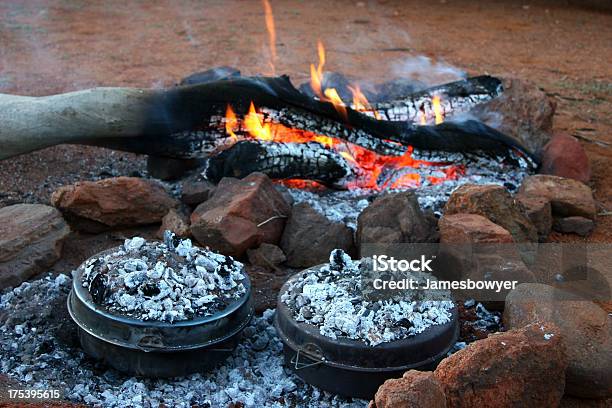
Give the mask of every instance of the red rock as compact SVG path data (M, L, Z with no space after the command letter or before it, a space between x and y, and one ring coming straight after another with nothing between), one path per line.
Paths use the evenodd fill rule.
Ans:
M205 201L212 196L216 187L215 185L209 182L204 180L200 181L188 180L182 184L182 192L181 201L186 204L190 206L196 206L200 204Z
M484 185L464 184L454 191L446 204L444 212L447 215L462 213L481 215L496 224L502 227L511 233L515 242L537 242L538 238L536 228L527 217L523 214L522 207L515 201L504 187L497 185Z
M353 231L343 223L334 222L316 211L307 202L294 205L281 240L280 245L287 258L287 265L294 267L308 267L328 262L330 253L334 248L342 249L346 252L353 253L354 249Z
M476 214L452 214L444 216L439 222L440 238L440 243L447 244L486 243L510 243L514 242L512 236L507 230L484 217Z
M568 367L566 373L566 393L580 398L612 398L612 377L609 372L612 365L612 318L600 307L592 301L581 298L577 295L542 284L520 284L507 296L503 322L510 328L516 328L536 322L552 322L558 326L562 334L562 339L568 358Z
M391 194L386 194L379 197L361 212L358 218L358 225L356 234L358 245L384 243L426 243L438 241L438 234L436 230L436 221L434 217L423 212L418 203L416 196L411 191Z
M475 342L442 361L434 372L434 376L443 387L449 408L462 407L554 407L558 405L563 395L565 383L565 372L567 361L559 329L551 324L533 324L522 328L492 335L487 338Z
M275 245L266 243L262 243L259 248L247 250L247 254L249 261L252 265L260 266L265 268L269 268L280 264L286 261L286 257L282 249Z
M484 217L474 214L452 214L443 216L439 223L441 245L438 260L448 266L439 268L439 276L444 279L455 280L471 279L477 281L485 280L531 282L535 281L535 277L523 262L511 235L508 231ZM503 301L509 289L498 292L487 291L457 291L453 293L460 298L475 298L481 301L488 301L497 303L488 303L486 307L497 310L503 309Z
M377 408L446 408L446 398L442 388L431 372L426 372L411 370L404 374L403 378L387 380L380 386L375 396L373 406Z
M596 205L590 188L581 182L571 179L548 175L534 175L524 179L518 193L518 197L539 197L547 199L551 202L552 215L556 217L582 216L590 219L594 219L597 211Z
M178 237L182 238L186 238L190 237L191 233L190 234L189 218L187 215L173 208L162 218L162 224L159 230L157 235L159 238L163 238L163 233L167 230L171 231Z
M218 185L213 196L196 208L191 216L191 233L200 244L208 246L226 255L235 256L242 256L247 249L259 246L263 242L275 244L279 242L286 220L290 213L291 209L268 177L260 173L254 173L243 179L224 178Z
M550 201L547 199L542 197L522 196L517 196L517 199L522 206L526 215L536 228L541 242L549 235L552 225L552 214Z
M130 177L118 177L93 182L89 181L79 182L75 184L61 187L52 194L51 202L67 216L93 221L108 227L125 227L158 223L168 213L169 209L177 206L178 202L169 195L159 183L146 179Z
M562 133L557 133L552 138L544 147L542 155L542 161L540 173L553 175L577 180L586 183L589 181L591 174L590 164L588 158L584 149L578 140L568 134Z
M60 257L64 240L70 234L70 229L57 209L49 206L37 204L18 204L0 208L0 289L12 286L17 286L26 280L54 264Z
M570 217L560 218L555 219L553 226L554 230L559 232L566 233L573 233L577 234L581 236L586 236L590 234L594 228L594 222L590 219L583 217L575 216Z
M556 102L547 96L539 87L530 81L514 78L504 78L503 83L504 90L501 96L478 106L471 112L478 116L486 118L491 112L495 112L501 121L498 127L500 131L519 140L534 153L539 153L551 137L553 118L556 108Z

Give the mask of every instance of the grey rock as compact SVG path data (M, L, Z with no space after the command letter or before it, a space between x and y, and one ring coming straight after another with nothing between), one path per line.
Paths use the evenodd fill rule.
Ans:
M584 217L576 216L560 218L555 219L553 226L554 230L559 232L566 233L573 233L577 234L581 236L586 236L590 234L594 228L594 222L590 219Z

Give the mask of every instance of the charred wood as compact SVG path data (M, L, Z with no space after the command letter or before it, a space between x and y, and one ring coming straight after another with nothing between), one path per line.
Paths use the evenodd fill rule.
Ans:
M470 78L430 88L403 96L394 100L380 102L373 104L371 111L365 112L374 117L374 111L381 119L392 121L406 121L418 124L422 117L428 120L434 119L435 115L433 100L435 96L440 97L440 113L446 117L468 112L477 105L488 101L500 95L504 91L500 79L484 75Z
M338 182L350 175L351 171L343 158L335 152L325 148L317 143L287 143L252 141L240 141L209 159L205 172L206 178L214 182L218 182L224 177L231 177L242 178L253 172L261 172L274 179L291 179L296 178L314 180L330 186L338 186Z
M409 144L417 149L459 152L471 150L475 148L493 153L502 153L511 147L533 157L520 143L482 124L446 122L437 126L418 126L406 121L378 120L348 108L346 116L339 114L331 103L313 99L297 91L286 76L275 78L256 77L252 78L237 77L163 90L144 90L125 88L104 88L39 98L0 95L0 159L61 143L83 143L171 158L205 158L233 142L224 131L224 118L227 105L232 105L237 115L246 115L252 102L266 114L269 120L299 129L350 142L382 154L403 154ZM493 78L476 87L469 79L458 85L447 85L446 92L458 98L471 92L485 92L497 80Z

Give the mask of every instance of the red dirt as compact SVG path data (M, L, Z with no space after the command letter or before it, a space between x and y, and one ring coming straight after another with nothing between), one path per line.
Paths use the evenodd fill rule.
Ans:
M377 2L325 1L295 2L271 0L277 27L278 50L277 73L288 73L296 84L306 81L309 63L316 61L316 41L320 38L327 47L328 68L361 78L383 79L391 74L393 63L413 55L426 55L437 61L443 60L473 74L511 75L531 79L558 100L555 129L612 144L611 97L612 15L608 12L568 5L562 1L383 1ZM221 65L236 66L245 74L270 73L263 8L259 2L173 2L169 1L135 2L115 1L92 4L75 0L31 1L6 0L0 4L0 92L30 95L43 95L97 86L131 86L150 87L169 86L190 73ZM140 156L87 147L61 146L0 162L0 206L16 202L47 202L50 194L57 186L77 180L144 172L144 159ZM592 186L602 211L612 211L612 180L608 173L612 157L612 148L584 142L593 167ZM612 216L601 216L589 242L612 242ZM554 234L551 238L556 241L575 240L579 237Z

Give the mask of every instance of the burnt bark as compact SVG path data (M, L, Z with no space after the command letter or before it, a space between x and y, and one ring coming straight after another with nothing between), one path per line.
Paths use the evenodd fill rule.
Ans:
M209 159L205 172L206 178L216 183L224 177L242 178L253 172L261 172L273 179L290 179L294 178L314 180L330 186L339 187L338 183L349 175L351 171L343 158L335 152L324 147L318 143L286 143L255 141L240 141Z
M493 99L502 94L503 88L500 80L491 76L483 75L432 87L427 89L409 94L393 100L379 102L372 105L372 110L368 113L372 116L376 112L381 119L392 121L407 121L418 124L423 114L427 120L432 120L435 116L433 102L435 96L440 97L440 113L444 116L455 115L468 112L477 105Z

